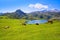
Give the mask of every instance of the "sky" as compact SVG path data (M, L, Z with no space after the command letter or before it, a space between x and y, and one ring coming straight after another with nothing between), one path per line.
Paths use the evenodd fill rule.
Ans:
M47 10L52 10L56 9L60 10L60 0L0 0L0 12L13 12L17 10L17 9L21 9L23 11L27 13L34 11L38 11Z

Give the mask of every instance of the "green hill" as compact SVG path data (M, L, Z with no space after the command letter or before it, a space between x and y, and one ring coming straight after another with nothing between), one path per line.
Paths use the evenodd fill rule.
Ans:
M0 19L0 40L60 40L60 21L54 21L54 23L53 24L49 24L49 23L37 25L33 24L22 25L22 22L23 24L25 20L23 19ZM9 28L5 29L6 26L9 26Z

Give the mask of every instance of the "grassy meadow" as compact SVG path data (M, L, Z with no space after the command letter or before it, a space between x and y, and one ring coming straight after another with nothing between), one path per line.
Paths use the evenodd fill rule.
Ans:
M33 24L22 25L22 22L23 24L25 20L23 19L0 19L0 40L60 40L60 21L54 21L54 23L53 24L47 23L37 25ZM6 29L3 27L8 26L10 27Z

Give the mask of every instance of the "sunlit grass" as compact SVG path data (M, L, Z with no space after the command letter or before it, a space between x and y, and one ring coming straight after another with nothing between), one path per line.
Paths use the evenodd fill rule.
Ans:
M24 23L24 19L0 19L0 40L60 40L60 21L54 21L54 23L52 24L47 23L43 24L36 25L34 24L27 24L26 26L21 24ZM6 29L4 27L6 26L7 26L11 27Z

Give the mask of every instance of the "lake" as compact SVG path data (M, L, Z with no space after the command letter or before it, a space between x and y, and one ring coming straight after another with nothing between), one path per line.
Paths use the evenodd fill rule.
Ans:
M48 20L27 20L27 22L25 23L29 24L33 24L40 23L38 24L44 23L48 22L46 21Z

